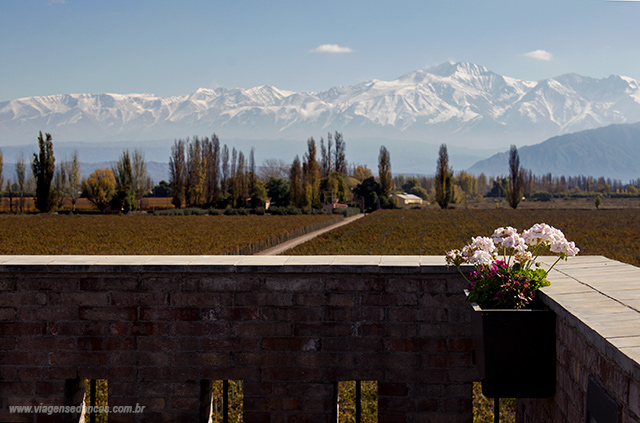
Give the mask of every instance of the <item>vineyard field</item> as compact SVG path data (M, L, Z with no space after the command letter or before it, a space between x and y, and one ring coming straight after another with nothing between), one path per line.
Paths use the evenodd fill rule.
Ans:
M462 209L380 210L350 224L324 234L283 254L288 255L442 255L448 250L461 247L474 236L490 236L496 227L511 225L521 231L527 229L536 223L546 223L563 231L568 239L574 241L581 250L580 254L601 255L640 267L640 210L631 208L602 210L574 209Z
M255 216L155 216L146 214L130 215L0 215L0 255L84 255L208 255L231 254L254 244L267 243L271 240L293 233L298 233L305 228L312 230L343 219L335 215Z

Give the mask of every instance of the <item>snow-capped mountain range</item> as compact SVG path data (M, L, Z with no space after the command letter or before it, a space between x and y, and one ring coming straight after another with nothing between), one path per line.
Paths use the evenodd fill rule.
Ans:
M343 132L348 139L370 137L419 141L435 144L445 142L473 148L503 148L511 144L521 145L541 142L552 136L614 124L640 121L640 81L627 77L613 75L602 80L570 74L535 82L516 79L496 74L481 66L470 63L445 63L438 66L412 72L392 81L372 80L355 85L334 87L326 91L301 93L280 90L268 85L246 89L200 89L189 95L163 98L152 94L66 94L18 99L0 103L0 146L32 143L40 130L52 133L56 141L84 141L88 142L182 138L192 135L210 135L215 132L222 138L302 140L336 130Z

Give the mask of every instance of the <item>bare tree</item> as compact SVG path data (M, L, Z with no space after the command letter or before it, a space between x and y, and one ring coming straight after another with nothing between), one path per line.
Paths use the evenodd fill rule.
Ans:
M58 211L62 209L66 196L67 190L67 181L66 168L65 164L62 159L56 169L54 176L53 185L53 193Z
M223 195L227 193L229 186L230 171L229 162L229 150L227 145L225 144L222 149L221 160L221 171L222 175L221 188Z
M133 151L132 162L132 186L138 208L142 209L142 200L145 194L153 188L153 184L148 175L147 167L143 152L137 149Z
M271 158L273 159L265 159L260 167L258 171L259 177L262 181L268 181L272 178L277 179L288 179L289 169L290 165L279 159Z
M173 195L172 202L176 208L181 208L185 201L185 178L186 174L185 163L185 143L182 139L174 141L174 146L172 146L169 166L170 174L170 187L171 185Z

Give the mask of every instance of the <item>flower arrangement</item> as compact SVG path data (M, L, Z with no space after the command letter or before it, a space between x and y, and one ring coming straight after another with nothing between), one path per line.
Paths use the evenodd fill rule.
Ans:
M466 245L460 250L452 250L446 253L447 264L456 266L469 283L467 300L478 304L485 309L519 309L528 307L534 299L536 292L539 288L550 284L546 278L549 271L562 259L577 255L579 251L574 242L569 242L561 231L544 223L537 223L520 235L514 227L501 227L495 230L491 237L475 237L470 244ZM548 251L560 256L546 272L536 260L543 253ZM470 275L470 279L459 269L462 264L470 264L475 266L475 270Z

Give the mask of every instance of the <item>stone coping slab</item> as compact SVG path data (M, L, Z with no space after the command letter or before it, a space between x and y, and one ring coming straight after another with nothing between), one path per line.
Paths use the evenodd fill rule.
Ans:
M347 273L351 272L366 273L385 273L389 272L412 273L457 273L456 267L447 267L444 256L353 256L333 255L311 256L253 256L231 255L218 256L138 255L131 256L117 255L56 256L52 255L2 255L0 259L0 271L9 272L15 271L28 272L121 272L142 271L165 272L274 272L297 273Z
M599 256L578 256L565 261L559 261L549 275L550 286L541 289L543 301L562 318L567 320L578 329L583 336L600 350L602 354L620 363L621 367L635 377L640 377L640 268ZM553 264L553 259L546 257L541 262L548 267Z

